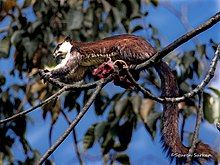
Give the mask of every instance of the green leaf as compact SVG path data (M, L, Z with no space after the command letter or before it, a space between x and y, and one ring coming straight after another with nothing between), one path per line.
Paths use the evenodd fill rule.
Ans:
M132 30L131 33L134 33L135 32L143 29L143 27L139 25L135 26Z
M108 95L103 89L97 96L94 102L95 110L96 114L98 115L102 115L106 108L109 103L109 99L110 100Z
M23 6L23 8L29 7L29 6L34 4L36 0L25 0Z
M130 17L130 18L134 19L135 18L141 17L140 8L140 4L135 0L129 0L129 8L127 4L127 16L129 13Z
M159 34L158 33L158 29L153 26L150 24L149 23L149 28L151 28L152 32L152 39L155 39L155 35Z
M78 106L75 104L77 104L76 99L79 97L80 93L81 92L71 91L69 92L68 93L65 98L64 103L64 108L68 108L69 111Z
M202 64L201 65L200 61L196 60L193 62L193 69L196 73L198 77L201 77L203 73Z
M158 6L159 2L159 0L146 0L147 5L148 4L150 3L153 4L156 8Z
M95 134L94 132L95 136L95 139L98 140L105 134L108 129L109 125L107 122L102 122L98 124L95 126Z
M52 118L51 116L52 124L55 124L59 116L61 110L60 105L60 101L58 100L56 100L55 104L52 109L51 112L51 114Z
M2 75L0 75L0 86L4 85L6 81L6 78Z
M118 117L122 116L126 108L128 103L128 99L126 98L122 99L120 99L120 100L116 102L115 106L114 110L115 109L116 116Z
M59 101L56 99L53 100L47 104L43 105L42 110L43 108L43 114L42 114L44 119L45 119L48 112L50 113L51 117L51 122L52 124L56 123L57 120L59 116L61 108L60 105L60 101Z
M127 149L129 143L130 143L132 135L133 128L134 122L133 124L134 120L127 120L124 124L119 127L117 134L118 138L120 142L120 146L119 146L116 148L114 149L117 151L123 151Z
M156 46L157 47L161 47L161 44L159 39L154 37L152 38Z
M24 32L24 30L18 30L16 31L12 34L11 41L12 44L16 45L22 40L22 36Z
M130 100L132 104L133 111L137 114L139 114L140 108L142 101L142 99L140 95L136 95L131 97L130 96Z
M112 10L115 21L115 24L118 25L121 23L122 17L121 12L115 7L113 7Z
M108 13L109 13L109 12L111 9L111 4L110 6L109 2L105 1L101 1L102 4L105 12Z
M206 56L206 45L202 44L203 45L196 45L196 48L200 55L204 56L205 54Z
M138 113L142 119L143 121L147 121L147 118L153 109L154 107L155 102L153 100L149 99L142 99L140 110Z
M213 111L213 105L210 103L211 95L207 93L204 93L204 98L203 107L204 117L209 123L213 123L214 122Z
M37 42L33 40L31 42L30 38L26 37L22 39L22 43L28 55L28 58L31 59L32 59L32 57L38 46L38 42Z
M205 110L204 108L205 118L211 123L220 122L220 107L219 109L220 105L220 92L219 90L212 87L209 87L209 89L211 89L217 96L217 97L214 95L213 94L211 95L207 93L203 94L207 97L211 97L207 100L206 101L204 97L204 106Z
M14 120L15 124L12 128L12 129L16 135L17 135L21 138L23 138L25 134L26 130L26 126L27 124L25 118L26 117L21 117L23 118L20 118L15 121Z
M94 25L93 26L94 17L94 13L92 9L93 8L89 8L84 16L83 22L84 26L88 28L92 28Z
M9 47L10 43L9 39L6 39L6 38L0 41L0 58L8 58L9 54L8 51L9 53Z
M71 8L68 13L67 16L67 20L66 18L67 24L67 29L69 30L73 30L80 29L82 27L83 17L83 13L79 11L78 11L75 9Z
M103 155L107 153L112 149L114 145L114 140L111 132L112 131L108 132L101 146L102 147L102 151Z
M83 142L83 146L85 150L86 150L92 147L95 141L95 134L94 133L96 124L92 124L94 125L90 126L90 128L89 128L84 136Z
M211 89L219 98L220 96L220 90L217 89L212 87L209 87L209 89Z
M195 52L196 51L188 51L190 52L185 52L182 58L182 62L185 68L187 69L190 65L191 64L195 61L195 56L194 58Z
M156 131L156 124L158 119L160 118L161 114L162 113L157 112L153 112L151 113L147 116L147 120L145 122L146 126L145 124L145 127L148 131L152 137L153 138L155 137Z
M130 161L129 158L127 154L119 153L118 153L115 158L115 160L124 165L130 165Z
M112 108L109 112L108 117L108 121L111 122L115 120L116 116L114 109Z

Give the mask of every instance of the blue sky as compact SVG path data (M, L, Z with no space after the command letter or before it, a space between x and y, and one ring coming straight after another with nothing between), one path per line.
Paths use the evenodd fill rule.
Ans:
M169 164L162 151L160 141L160 133L157 132L156 140L152 142L148 133L144 129L143 125L140 123L132 138L132 142L127 151L126 151L130 156L132 164L146 164L151 165L164 164ZM186 33L186 31L180 21L174 15L161 5L157 8L151 6L149 9L149 14L143 22L147 24L149 22L159 29L160 36L162 36L162 48L182 35ZM195 27L202 23L211 16L220 11L220 1L216 0L200 0L184 1L172 0L170 4L180 12L182 6L185 5L189 22L192 27ZM36 110L29 115L34 122L28 124L27 138L29 142L33 147L38 149L43 155L49 147L48 136L50 125L50 119L48 115L46 120L42 120L42 114L41 110ZM59 147L53 154L56 164L62 165L69 164L78 164L72 145L73 140L71 134ZM220 135L214 126L207 123L203 123L200 132L200 138L220 152ZM105 118L95 116L92 107L76 127L77 134L80 141L79 145L82 149L82 138L85 132L90 125ZM198 38L200 43L208 43L209 39L212 38L216 40L214 41L220 42L220 24L218 24L198 36ZM68 125L67 124L62 117L60 117L54 128L53 137L53 142L64 132ZM102 164L100 157L100 147L96 145L87 153L94 156L96 161L92 161L85 159L87 164ZM13 146L15 157L22 160L22 153L18 153L22 151L20 144L17 143ZM195 44L191 41L186 43L176 50L175 52L192 49ZM194 115L186 121L186 130L191 131L193 130L194 122ZM7 67L12 67L12 63L9 61L0 61L0 65L4 63L5 69L1 68L1 72L7 73ZM211 84L213 86L220 89L219 73ZM115 87L110 84L105 89L111 94L112 88L115 88L114 92L121 91L123 89ZM72 113L70 117L72 120L76 114ZM7 22L0 25L0 27L5 25ZM31 10L26 12L30 14ZM31 15L30 20L34 18ZM166 3L166 1L162 1L162 3ZM210 50L209 48L210 53L214 53ZM204 69L204 74L207 72ZM25 105L27 109L29 106ZM206 135L213 135L211 137ZM159 124L158 129L159 131Z

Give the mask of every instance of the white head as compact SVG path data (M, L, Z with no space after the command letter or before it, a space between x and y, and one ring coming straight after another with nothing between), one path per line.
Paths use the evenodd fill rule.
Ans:
M55 49L53 55L56 59L60 60L61 58L61 60L65 58L68 53L70 53L72 46L70 37L66 37L64 41L63 42L58 44Z

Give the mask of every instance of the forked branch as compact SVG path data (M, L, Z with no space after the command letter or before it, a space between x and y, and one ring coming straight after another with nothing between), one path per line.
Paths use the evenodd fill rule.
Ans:
M88 110L91 105L95 99L97 95L101 90L104 84L104 82L98 84L95 90L88 100L86 104L85 104L83 108L80 112L72 122L66 130L60 137L53 146L50 147L47 151L42 157L37 164L41 165L56 149L66 138L71 132L72 130L77 124L85 114Z
M186 164L189 165L190 165L191 162L193 157L194 151L195 151L197 142L198 142L199 130L202 120L203 114L203 91L200 91L199 94L199 105L197 109L197 116L196 121L195 130L193 134L192 144L188 154L189 156L187 158Z
M179 97L168 98L166 97L162 98L154 95L148 90L143 87L136 81L134 79L132 75L127 68L127 74L129 78L129 79L136 87L138 89L146 96L151 99L161 103L170 102L179 102L183 101L187 98L190 98L195 96L196 95L206 87L209 82L210 82L214 75L217 65L218 61L220 58L220 43L217 47L216 51L212 60L210 64L210 68L205 77L200 84L191 91Z
M140 64L136 66L135 66L130 67L139 70L146 69L146 68L155 63L164 57L169 53L179 46L186 42L195 36L201 33L210 28L218 22L220 21L220 12L213 16L207 21L199 26L195 29L187 33L173 42L171 44L164 48L149 59L143 63ZM31 108L30 109L14 115L8 118L1 120L0 119L0 124L13 120L27 114L28 113L47 103L54 98L58 96L63 92L68 89L70 90L77 89L84 89L93 88L97 85L98 81L96 82L86 84L82 85L78 84L68 85L61 83L54 79L49 78L47 81L54 85L59 87L63 87L63 88L53 95L41 103ZM140 88L142 92L146 94L151 98L159 102L168 101L175 101L179 102L184 100L187 97L191 97L195 95L200 89L201 88L205 86L207 82L209 82L214 73L214 72L215 71L211 72L210 77L206 77L205 81L203 81L200 85L195 88L193 93L188 93L180 98L175 99L171 98L164 99L156 98L147 91ZM107 82L112 81L108 77ZM215 69L213 66L213 70L216 70ZM216 65L214 62L213 65L215 64L216 67Z
M191 31L185 34L167 46L160 51L158 52L153 56L146 61L136 66L132 66L137 70L141 70L145 69L151 65L155 64L156 62L160 60L175 49L184 43L188 41L194 37L210 28L214 25L220 21L220 12L218 12L204 23L199 26Z

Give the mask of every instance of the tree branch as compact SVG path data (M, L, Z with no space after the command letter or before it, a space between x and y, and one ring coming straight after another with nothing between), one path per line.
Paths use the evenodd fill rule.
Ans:
M36 109L40 107L45 104L49 103L50 101L54 99L60 95L65 91L67 90L66 87L64 87L57 92L45 100L33 107L25 111L23 111L12 116L8 118L0 120L0 124L2 124L16 119L25 115L30 112L31 112Z
M193 29L189 22L188 18L186 12L187 14L187 7L186 5L182 5L180 11L176 9L175 8L170 2L171 1L165 1L161 3L161 5L173 14L180 22L183 26L186 31L188 31L192 29ZM193 40L196 45L199 44L199 40L196 38L193 39Z
M61 95L64 91L75 90L96 88L94 92L90 97L86 104L84 106L82 110L72 122L64 133L60 137L55 144L51 146L38 162L39 165L43 163L56 149L66 138L75 127L88 110L92 104L97 95L105 84L112 80L111 75L105 79L86 84L73 84L71 85L62 83L55 79L49 78L47 81L59 87L63 87L60 90L42 102L35 106L27 110L20 113L14 115L6 119L0 120L0 124L13 120L22 116L32 111L54 99ZM169 53L182 44L186 42L195 36L203 32L211 27L215 24L220 21L220 12L219 12L204 23L195 29L187 33L160 51L143 63L136 66L131 66L136 70L141 70L145 69L150 65L154 64L164 57ZM193 97L205 87L210 81L214 74L216 67L220 54L220 46L218 46L217 50L213 59L210 66L210 69L204 80L192 91L183 95L183 96L175 98L160 98L156 97L144 88L139 85L133 78L128 69L128 74L130 79L135 85L140 90L146 95L155 100L159 102L178 102L182 101L186 98ZM197 119L192 146L189 152L192 153L194 152L195 146L198 136L198 132L199 126L201 122L201 104L202 100L200 98L200 106L198 114ZM189 162L192 160L188 160Z
M211 17L208 21L207 21L195 29L187 33L181 37L176 40L172 43L157 53L149 59L143 63L136 66L132 66L129 68L133 68L137 70L141 70L144 69L150 65L161 59L166 55L182 44L186 42L195 36L203 32L211 27L220 21L220 12ZM187 97L192 97L203 87L208 83L213 76L214 72L214 68L213 71L210 71L210 75L208 75L203 82L199 85L191 92L186 94L181 97L174 99L175 98L160 99L155 98L155 96L151 96L149 90L147 93L146 90L141 91L148 95L153 99L159 102L169 101L174 102L178 102L182 101ZM83 89L92 88L96 86L99 81L82 85L75 85L77 84L71 85L67 85L58 81L54 79L48 79L49 82L59 87L68 87L70 90L74 88L75 89L80 89L85 88ZM45 104L51 100L47 100L50 98L37 105L26 111L24 111L6 119L0 120L0 124L7 122L22 116ZM213 62L212 60L213 65L217 65ZM56 95L59 96L60 94ZM56 97L51 98L53 99L54 98ZM218 50L219 52L219 47Z
M204 23L199 26L195 29L187 33L176 40L160 51L155 54L155 55L151 57L146 61L140 64L135 66L131 66L131 68L133 68L136 70L141 70L145 69L151 65L155 64L158 61L164 57L169 53L184 43L188 41L192 38L201 33L212 27L214 25L220 21L220 12L219 12L213 16Z
M130 70L126 69L127 70L127 74L129 79L136 87L137 88L145 95L151 99L155 100L156 101L161 103L170 102L179 102L183 101L187 98L190 98L194 96L200 91L204 89L204 88L210 81L213 77L215 72L218 61L220 58L220 44L219 44L216 51L214 56L210 64L210 68L205 77L199 85L191 91L187 93L182 96L178 97L168 98L167 97L163 98L156 96L155 96L152 94L150 92L135 81L132 75L129 71Z
M203 115L203 91L200 91L199 94L199 107L197 111L196 125L195 128L193 135L193 138L191 147L190 147L188 155L190 155L187 158L186 164L189 165L190 165L190 163L192 160L195 149L196 149L196 145L198 141L199 130L201 123Z
M53 146L50 147L47 151L41 158L37 164L39 165L43 164L43 163L56 149L66 138L70 133L72 130L77 124L85 114L86 113L93 102L97 95L101 90L105 83L104 84L104 80L103 82L99 83L96 88L92 95L90 97L86 104L84 106L82 110L77 116L66 130L60 137Z
M48 103L52 100L61 95L63 92L71 90L89 89L93 88L102 82L104 80L100 80L98 81L86 84L81 85L76 83L77 84L68 84L66 85L57 92L42 102L31 108L25 111L23 111L12 116L5 119L0 120L0 124L2 124L16 119L25 115L42 106L43 105L47 104ZM105 84L109 82L110 80L111 82L111 76L108 76L104 81L103 83ZM52 83L57 81L54 79L49 79L51 80L50 82Z
M83 165L83 161L79 151L78 146L77 137L75 129L74 128L72 129L74 144L75 144L74 147L78 160L80 165ZM61 110L61 112L63 116L69 125L71 124L71 121L70 120L63 110Z

